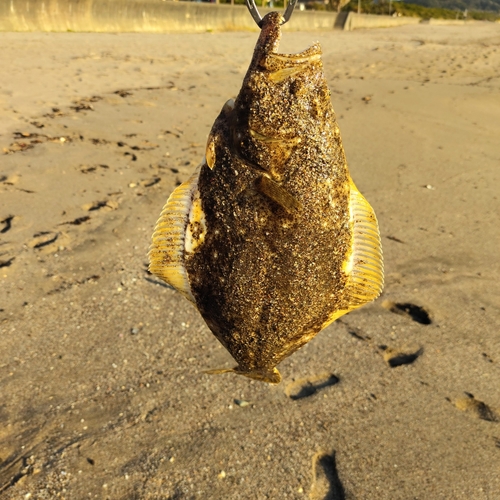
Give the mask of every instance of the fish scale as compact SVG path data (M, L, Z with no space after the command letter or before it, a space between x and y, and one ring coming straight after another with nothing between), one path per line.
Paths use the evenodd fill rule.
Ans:
M214 373L232 372L270 383L279 383L281 376L276 366L340 316L375 299L383 288L383 261L378 225L372 208L357 189L350 176L321 60L321 47L316 43L300 54L281 54L277 52L281 31L282 16L273 11L264 17L252 60L238 96L224 105L209 134L205 158L193 176L173 192L166 204L155 229L150 254L150 271L176 288L196 306L212 332L238 363L235 368L210 370Z

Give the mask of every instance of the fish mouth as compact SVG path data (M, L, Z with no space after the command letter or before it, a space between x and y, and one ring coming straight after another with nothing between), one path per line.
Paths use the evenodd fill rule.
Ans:
M224 117L229 125L231 137L231 150L244 164L252 168L261 175L257 187L262 192L285 209L289 213L296 213L301 204L278 186L286 174L286 166L289 159L307 134L307 123L316 118L321 110L321 100L323 94L315 92L321 87L322 75L321 47L318 42L303 51L295 54L280 53L278 49L281 32L281 15L276 12L271 12L263 18L261 33L257 41L253 58L233 107L227 106Z
M266 69L270 69L269 78L272 82L277 83L281 82L301 72L315 62L321 61L321 52L318 45L319 52L317 52L310 54L311 49L316 49L316 46L313 46L298 54L284 54L272 53L268 54L266 63L265 64ZM274 69L275 67L279 67L279 69Z
M321 53L319 45L315 44L302 52L295 54L269 53L269 57L270 57L277 61L281 61L286 63L301 64L305 64L320 60L321 58ZM314 51L314 54L309 52Z
M316 62L320 62L322 53L319 43L315 43L304 51L294 54L279 53L278 51L281 34L281 24L283 20L282 16L277 12L271 12L263 18L261 26L261 32L255 48L254 56L251 67L255 64L270 71L270 77L272 81L277 82L281 81L301 71L306 67Z

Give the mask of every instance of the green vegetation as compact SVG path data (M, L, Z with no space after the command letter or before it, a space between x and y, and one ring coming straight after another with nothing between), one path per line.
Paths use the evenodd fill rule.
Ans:
M412 3L384 0L361 0L360 9L362 13L384 15L394 14L425 19L435 18L440 19L464 19L464 13L467 8L467 19L495 21L500 20L500 0L412 0ZM332 0L326 5L322 0L306 2L306 8L313 10L337 10L333 4L337 4L339 0ZM341 10L357 12L358 6L357 0L352 0ZM273 7L278 9L283 8L284 0L273 0ZM234 0L234 4L244 4L245 0ZM262 0L255 0L258 7L262 7ZM231 0L219 0L220 3L231 3Z
M467 9L470 11L494 12L500 14L500 0L412 0L412 3L431 8L442 8L452 10L459 10L463 11Z
M398 15L414 17L419 17L423 19L437 18L444 19L464 19L464 11L459 9L451 9L436 7L427 7L413 3L398 2L393 1L389 4L389 0L380 0L376 3L369 0L361 0L361 12L365 13L383 15L389 15L389 9L391 14L397 13ZM500 19L500 14L491 12L471 11L467 11L467 19L495 21ZM353 0L342 10L349 11L357 11L358 6L357 1Z
M273 0L273 8L283 8L284 6L284 0ZM255 3L258 8L264 7L268 6L267 1L265 0L263 5L262 0L255 0ZM245 0L233 0L234 5L241 5L245 4ZM219 0L220 5L221 4L231 4L231 0Z

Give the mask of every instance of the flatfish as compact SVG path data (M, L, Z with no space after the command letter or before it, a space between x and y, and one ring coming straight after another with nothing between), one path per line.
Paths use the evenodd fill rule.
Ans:
M249 68L237 97L225 103L209 134L205 157L190 179L178 187L170 196L156 225L149 254L151 272L171 285L196 306L212 332L238 363L235 368L215 370L211 373L232 372L270 383L280 383L281 376L276 366L336 319L376 298L383 288L383 263L378 224L373 210L351 179L322 64L320 44L314 44L302 53L290 55L277 52L282 19L278 12L270 12L261 22L261 31Z

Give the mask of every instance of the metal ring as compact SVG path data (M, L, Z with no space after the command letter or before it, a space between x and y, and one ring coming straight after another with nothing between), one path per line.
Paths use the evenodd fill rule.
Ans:
M245 0L246 5L249 11L257 25L261 27L262 18L258 10L254 0ZM288 4L283 16L284 20L282 24L288 22L292 14L296 4L298 0L289 0Z

